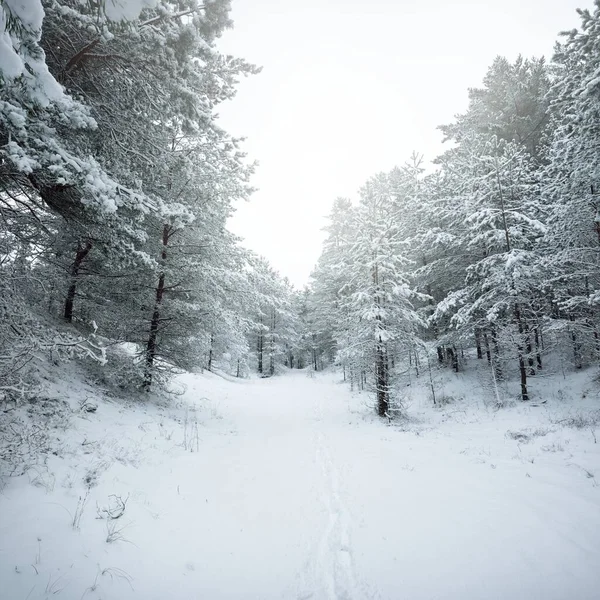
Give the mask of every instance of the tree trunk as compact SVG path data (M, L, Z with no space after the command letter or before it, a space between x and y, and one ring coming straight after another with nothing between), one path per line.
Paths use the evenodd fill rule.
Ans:
M445 361L444 356L444 348L440 346L437 347L437 351L438 363L441 365L443 365Z
M540 339L539 326L536 326L534 330L534 339L536 350L536 355L537 367L540 371L543 367L540 349Z
M165 288L165 274L164 270L160 273L157 286L155 289L155 303L150 325L150 330L145 352L146 358L143 387L144 391L149 391L151 387L153 376L154 361L157 354L157 340L160 321L160 311L163 299ZM161 260L164 268L167 256L167 248L171 231L171 226L164 224L163 228Z
M483 332L484 343L487 361L490 366L491 364L491 353L488 336L486 331Z
M480 329L476 327L474 331L475 337L476 346L477 354L477 359L482 359L483 357L482 347L481 342L481 333Z
M262 375L263 373L263 360L264 338L264 333L262 328L263 324L262 319L262 314L260 320L260 325L257 337L257 347L258 369L258 373Z
M212 370L213 352L214 336L211 332L210 342L209 353L208 362L208 366L207 368L209 372Z
M459 372L459 367L457 351L455 346L452 348L446 348L446 354L447 360L451 365L453 370L457 373Z
M519 367L520 375L521 397L524 402L529 400L527 385L527 369L526 369L524 352L523 341L524 328L518 304L514 304L514 314L518 326L519 336L519 340L517 346Z
M536 373L534 366L534 360L532 342L529 325L525 322L524 329L526 334L526 338L525 340L526 344L527 360L529 368L529 375L534 376Z
M73 319L73 313L74 301L76 294L79 272L81 265L92 248L92 242L88 240L84 243L80 241L77 248L75 259L71 266L70 273L70 285L68 289L64 307L64 318L66 322L71 323Z
M573 345L574 365L576 369L582 369L581 345L578 339L577 334L573 328L571 331L571 336Z
M437 350L438 364L443 365L445 361L444 358L444 348L441 346L437 346ZM438 338L438 326L437 322L434 321L432 325L433 334L435 339L437 340Z
M258 370L259 374L263 374L263 336L261 331L258 335L258 346L257 350L258 360Z
M500 382L503 378L502 368L500 364L500 353L498 340L496 327L492 326L490 331L492 340L492 344L494 353L493 362L495 379Z
M270 376L273 376L275 372L274 356L275 348L275 337L274 339L276 324L276 319L275 312L276 311L272 310L271 317L271 330L269 350L269 372Z
M378 415L383 417L388 415L389 407L389 379L387 355L385 351L385 347L382 343L378 343L376 351L376 374L377 410Z

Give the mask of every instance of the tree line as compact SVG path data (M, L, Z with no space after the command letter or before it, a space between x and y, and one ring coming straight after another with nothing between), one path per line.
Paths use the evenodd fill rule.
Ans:
M98 363L100 378L126 387L146 390L167 382L172 372L219 366L241 377L256 369L268 376L283 362L302 364L295 356L299 338L290 321L296 293L264 260L247 251L225 226L236 202L246 200L252 192L250 181L254 166L246 160L240 141L220 127L216 111L221 103L234 97L239 80L260 70L242 59L219 53L217 39L231 25L229 0L201 3L194 0L134 0L122 3L69 0L33 0L29 3L0 2L0 85L0 392L5 396L32 393L40 360L61 361L76 358Z
M458 371L465 368L470 355L487 362L494 384L517 376L519 397L525 402L531 398L531 380L547 369L546 362L558 354L562 363L579 369L600 359L599 318L600 282L600 2L593 11L580 10L581 28L562 35L551 62L520 57L513 62L498 56L485 74L482 87L470 89L468 109L440 129L448 146L427 173L421 156L415 153L404 166L371 177L360 190L358 204L338 197L329 218L328 235L316 270L312 289L316 328L323 354L335 355L353 384L374 389L378 414L390 416L401 400L394 394L407 369L419 370L436 362Z
M260 71L253 64L218 52L218 38L231 24L229 0L133 0L127 3L33 0L29 3L0 2L0 88L0 391L4 396L32 394L40 361L82 359L98 365L98 377L126 388L146 390L165 384L174 371L218 368L241 377L253 371L269 377L283 366L318 370L330 364L339 365L352 386L372 389L380 416L401 409L398 392L402 379L437 364L460 372L472 358L485 363L495 384L516 377L521 400L532 397L531 379L548 370L553 355L577 369L599 360L599 320L600 180L598 171L600 75L600 3L591 11L580 11L581 27L562 36L552 60L496 58L479 88L470 89L468 109L441 129L448 148L427 167L417 152L402 166L371 177L359 191L358 203L339 197L333 204L323 250L307 289L297 290L228 231L226 225L236 202L250 198L253 165L247 161L240 142L218 125L218 105L234 97L240 79Z

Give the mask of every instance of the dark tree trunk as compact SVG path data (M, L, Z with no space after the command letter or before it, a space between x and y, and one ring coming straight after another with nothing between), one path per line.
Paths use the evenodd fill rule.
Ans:
M275 348L275 338L274 338L276 327L276 316L274 310L272 310L271 317L271 330L269 352L269 373L272 377L275 372L274 356Z
M455 347L451 348L446 348L446 352L447 360L451 365L453 370L457 373L459 372L459 368L458 355Z
M500 364L500 352L497 333L496 327L493 325L490 331L492 340L492 344L494 353L493 361L494 371L494 375L497 381L501 381L503 378L503 373L502 368Z
M574 365L576 369L581 369L582 367L581 343L580 342L577 333L571 325L570 332L571 338L573 346ZM574 323L575 319L572 314L568 316L570 322ZM570 290L567 291L570 293Z
M415 361L415 369L416 377L419 378L420 374L420 361L419 356L417 351L415 349L414 353ZM389 364L388 366L388 371L389 369Z
M474 332L475 336L476 347L477 353L477 358L482 360L483 356L481 341L481 332L479 328L475 328Z
M445 361L444 360L444 348L441 346L437 346L437 350L438 364L443 365ZM434 321L432 325L433 334L435 339L437 340L438 338L438 326L437 322Z
M214 336L211 332L210 343L209 352L208 363L208 367L207 367L209 372L212 370L213 354Z
M73 314L74 302L76 294L79 275L79 271L83 262L89 253L92 247L92 242L88 239L85 243L81 242L78 243L75 259L71 266L70 273L71 278L65 301L64 310L64 318L66 322L71 323L73 319Z
M444 358L444 348L440 346L438 346L437 349L438 363L441 365L443 365L445 361Z
M519 354L520 384L521 388L521 395L522 401L528 401L529 399L527 385L527 372L525 366L525 362L521 351Z
M514 313L518 328L519 334L519 340L517 346L519 366L520 375L521 397L524 402L529 400L527 385L527 371L525 363L524 349L523 342L524 328L518 303L514 305Z
M258 370L259 374L263 374L263 336L261 331L258 335L257 347L258 365Z
M534 339L536 350L536 355L537 367L540 371L543 367L540 349L540 335L539 326L536 326L534 330Z
M483 332L484 343L487 361L490 366L491 364L491 353L488 336L486 331Z
M260 318L259 328L257 336L257 347L258 369L258 373L262 375L263 373L263 360L264 342L264 338L262 314Z
M571 332L571 336L573 345L574 365L576 369L582 369L581 345L578 339L577 333L572 328Z
M145 391L149 391L152 383L154 364L158 346L157 341L160 322L160 312L165 290L165 272L161 271L156 289L155 290L155 303L150 325L149 337L147 342L145 355L146 359L145 364L143 388ZM172 228L166 223L163 228L161 257L164 269L167 256L167 248Z
M594 350L596 359L600 357L600 337L597 328L595 324L595 319L594 310L591 305L588 309L589 317L585 320L588 327L592 330L594 338ZM589 279L586 275L584 279L586 295L589 299L590 296ZM600 222L596 220L595 222L597 233L600 227ZM598 212L596 212L596 218L598 218Z
M529 375L533 377L536 373L534 365L534 359L532 341L529 324L525 322L524 326L524 330L526 334L525 342L526 344L527 360L529 368Z
M375 378L376 382L377 402L377 412L379 416L387 416L389 409L389 384L388 361L384 346L382 343L378 343L376 351L376 374Z

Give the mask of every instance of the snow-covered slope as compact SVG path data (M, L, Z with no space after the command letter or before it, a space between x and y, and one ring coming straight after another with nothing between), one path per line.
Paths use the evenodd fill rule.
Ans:
M8 478L0 496L0 599L48 598L69 599L368 599L597 599L600 595L600 446L595 443L598 399L594 391L581 398L592 374L584 373L563 382L549 382L547 403L537 406L513 406L497 411L484 407L474 381L448 376L447 395L466 397L436 410L418 387L412 391L409 422L389 425L372 416L364 395L352 394L335 373L310 377L303 371L267 380L231 381L213 374L181 376L177 383L185 393L168 404L137 404L101 398L74 375L53 386L48 397L67 397L71 404L54 413L45 443L51 451L45 465L38 465L19 477ZM98 404L95 412L86 412L91 402Z

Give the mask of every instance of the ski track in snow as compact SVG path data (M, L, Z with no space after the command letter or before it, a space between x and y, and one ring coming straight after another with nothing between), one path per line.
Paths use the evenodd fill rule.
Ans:
M326 515L326 524L306 568L313 575L308 580L314 586L315 590L299 592L298 600L318 599L329 600L355 600L359 598L357 592L350 535L350 516L341 494L339 473L333 461L330 449L327 444L325 432L322 430L324 397L319 396L314 405L316 431L313 435L313 443L315 450L315 460L321 471L323 484L321 491L321 499ZM311 584L304 581L304 588ZM305 571L304 579L307 579Z
M324 434L320 431L316 436L316 449L317 459L321 467L327 485L323 492L323 502L329 516L325 531L320 541L317 557L321 572L321 579L326 593L323 597L329 600L354 600L356 596L355 592L356 586L354 577L352 551L350 541L350 530L348 512L340 497L339 484L339 475L332 461L330 452L324 441Z

